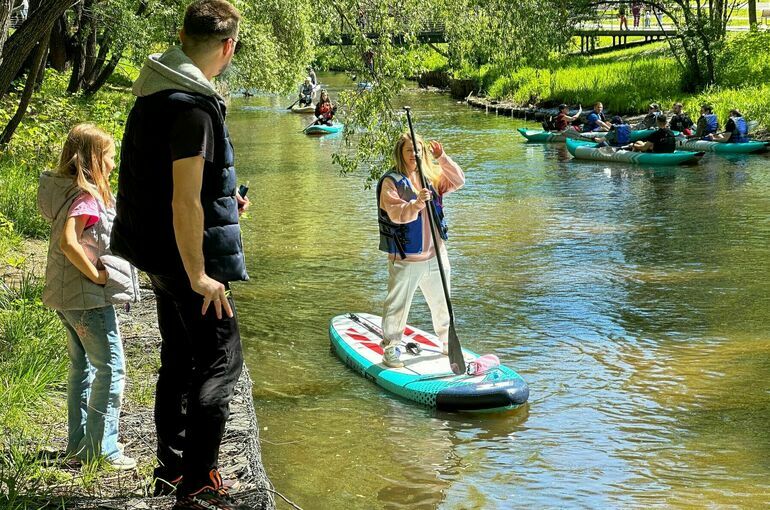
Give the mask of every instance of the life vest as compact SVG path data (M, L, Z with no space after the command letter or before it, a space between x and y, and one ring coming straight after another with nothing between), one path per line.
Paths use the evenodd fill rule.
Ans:
M202 247L207 275L222 283L248 280L243 250L236 197L237 178L234 163L234 152L226 122L226 106L221 98L183 91L167 90L137 99L127 119L122 145L115 220L112 230L111 247L113 253L129 261L137 268L156 275L185 275L184 268L176 241L171 206L173 187L171 153L169 149L171 127L178 116L194 108L204 110L211 118L214 137L213 161L204 161L200 198L204 218Z
M379 205L383 182L386 178L394 180L400 199L407 201L415 200L417 196L408 178L403 175L391 170L382 176L377 184L376 193L380 239L379 244L379 250L398 255L403 259L408 255L422 253L423 247L422 214L429 209L424 209L418 213L418 217L412 222L404 224L399 224L392 222L385 211ZM438 226L438 231L441 239L448 240L448 230L443 212L442 199L429 182L428 187L433 197L432 202L435 213L434 224Z
M730 143L745 143L749 141L748 134L748 126L746 121L743 116L732 118L736 128L736 130L732 132L731 136L729 140Z
M312 84L306 85L303 84L301 91L302 95L307 96L311 96L313 92L313 86Z
M631 130L630 125L626 124L619 124L614 127L616 134L616 145L625 145L631 142Z
M712 114L705 114L704 117L706 121L706 129L704 135L709 134L716 133L718 130L718 122L716 114L710 113Z
M597 120L605 121L605 117L603 113L599 113L591 112L588 117L588 121L584 127L584 132L591 132L599 129L599 125L597 124ZM596 115L596 119L591 119L591 115Z

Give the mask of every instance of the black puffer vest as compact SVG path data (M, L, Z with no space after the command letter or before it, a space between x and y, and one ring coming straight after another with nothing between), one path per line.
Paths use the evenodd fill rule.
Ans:
M113 227L111 242L112 250L141 270L158 275L184 275L184 268L176 243L173 226L172 207L173 179L169 135L174 120L179 113L190 108L201 108L211 115L215 139L215 154L213 162L205 161L200 199L204 214L204 231L203 250L206 274L221 282L248 280L242 246L237 203L235 198L236 182L233 150L225 122L226 108L220 99L190 92L168 90L138 98L128 118L122 145L116 209L117 213Z

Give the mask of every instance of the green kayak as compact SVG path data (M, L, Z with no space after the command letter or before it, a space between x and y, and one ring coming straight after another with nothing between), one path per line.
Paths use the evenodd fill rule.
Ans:
M571 155L577 159L629 163L647 165L675 165L693 162L703 155L703 152L677 151L673 153L650 153L636 152L606 147L598 148L596 143L568 139L566 142L567 148Z
M677 140L677 147L687 150L696 151L703 151L727 154L746 154L766 151L770 146L770 142L756 141L751 141L743 143L725 143L703 140L680 140Z

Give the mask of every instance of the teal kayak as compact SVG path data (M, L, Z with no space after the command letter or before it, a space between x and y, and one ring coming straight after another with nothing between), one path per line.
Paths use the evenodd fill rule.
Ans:
M530 142L537 143L553 143L564 142L567 138L581 140L589 140L606 137L607 132L580 132L572 130L566 130L561 132L555 131L531 130L524 128L517 128L518 132ZM631 131L630 138L632 142L640 140L653 133L655 129L639 130ZM680 132L674 131L675 137Z
M583 133L574 130L558 131L530 130L525 128L517 128L518 132L530 142L537 143L553 143L564 142L567 138L586 139L591 139L603 136L604 133L595 132Z
M598 148L596 143L568 139L566 142L567 148L571 155L577 159L601 161L618 162L647 165L675 165L693 162L703 155L703 152L676 151L672 153L652 153L636 152L607 147Z
M526 403L529 395L528 384L513 370L501 364L480 375L452 374L447 356L441 354L440 344L435 336L408 325L404 332L404 342L419 345L419 352L404 352L401 357L405 367L394 369L382 364L382 347L381 318L375 315L359 313L335 316L331 321L329 330L332 347L337 356L357 373L395 395L441 411L496 412L514 409ZM471 361L479 356L463 348L464 359Z
M328 125L312 125L305 129L305 134L310 135L324 135L329 134L336 133L340 131L344 128L344 124L336 123L330 126Z
M746 154L766 151L770 146L770 142L756 141L751 141L743 143L723 143L705 140L680 140L677 141L677 147L687 150L698 151L703 151L728 154Z

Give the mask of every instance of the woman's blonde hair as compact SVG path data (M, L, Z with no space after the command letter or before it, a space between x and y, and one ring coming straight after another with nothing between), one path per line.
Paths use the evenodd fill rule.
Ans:
M441 168L433 163L433 158L429 151L427 146L418 134L416 138L417 147L421 147L421 164L422 170L427 180L432 184L434 188L438 187L439 180L441 173ZM399 138L395 145L393 155L396 171L403 175L407 175L407 166L403 156L403 151L404 145L408 143L411 147L412 141L410 133L404 133Z
M81 123L71 129L64 144L57 170L58 175L72 177L78 188L101 200L107 205L112 205L113 199L109 183L109 176L105 164L105 157L110 150L114 150L115 146L113 139L110 135L93 124Z

